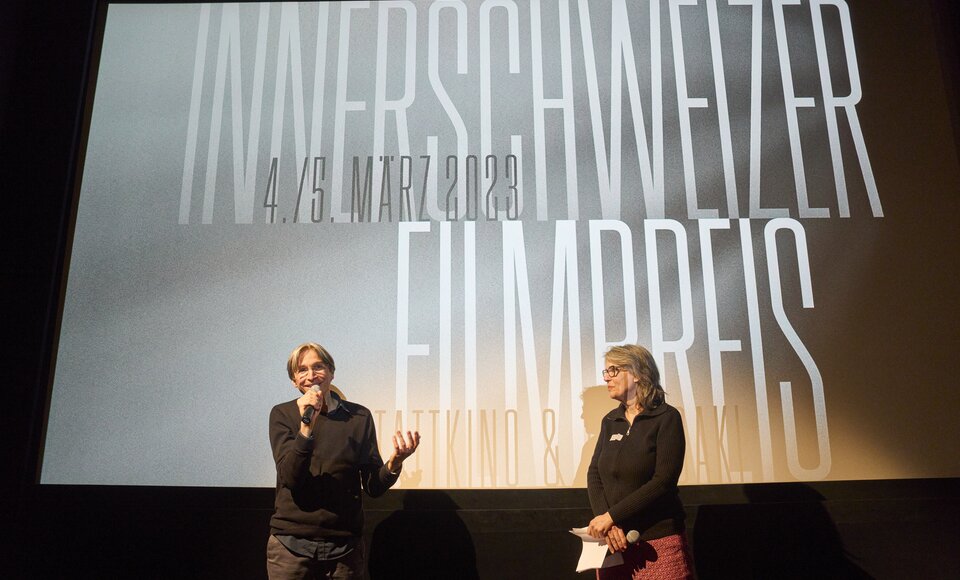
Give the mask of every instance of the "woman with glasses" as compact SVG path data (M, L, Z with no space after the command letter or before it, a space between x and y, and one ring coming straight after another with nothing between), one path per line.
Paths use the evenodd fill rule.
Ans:
M692 563L685 536L683 505L679 498L677 483L683 466L685 441L680 412L666 402L656 363L648 350L638 345L613 346L606 354L603 375L610 397L620 402L619 406L606 415L601 422L600 433L588 472L588 494L595 516L587 528L593 537L606 540L610 551L623 553L624 565L597 569L597 579L643 579L692 578Z

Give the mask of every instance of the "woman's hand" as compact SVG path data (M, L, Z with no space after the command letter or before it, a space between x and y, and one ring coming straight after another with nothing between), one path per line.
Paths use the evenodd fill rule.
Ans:
M609 512L607 512L592 519L588 526L588 532L590 536L599 539L604 539L614 524Z
M627 543L625 535L623 531L620 527L614 525L610 529L605 538L610 552L613 553L625 551L627 547Z

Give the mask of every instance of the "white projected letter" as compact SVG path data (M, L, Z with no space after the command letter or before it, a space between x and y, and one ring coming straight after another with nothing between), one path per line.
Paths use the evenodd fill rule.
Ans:
M329 16L329 4L320 2L317 6L318 15L317 25L313 93L310 140L308 147L310 160L321 156L322 149L321 144L323 110L325 98L327 47ZM297 221L309 223L312 218L310 203L301 203ZM315 203L319 201L317 192L311 186L308 190L310 197Z
M799 210L799 217L804 218L829 218L829 208L810 208L808 200L797 109L807 107L815 107L815 100L811 97L795 97L792 71L784 19L784 5L799 5L801 0L773 0L774 19L779 58L781 77L784 95L784 104L789 135Z
M451 409L452 355L452 273L451 222L443 221L440 224L440 273L439 296L439 377L440 393L439 402L441 413Z
M453 127L457 136L457 155L458 175L466 175L466 158L468 154L468 136L465 124L443 85L439 75L440 51L439 45L440 31L440 13L443 8L454 8L457 26L456 30L457 52L457 74L466 75L468 71L467 47L468 33L468 19L467 8L461 0L440 0L431 4L429 12L428 65L428 76L431 86ZM439 206L437 192L437 181L441 172L446 170L446 155L442 161L437 154L438 137L431 134L428 138L428 153L437 163L428 187L427 196L428 200L427 209L431 219L438 221L447 220L446 211ZM466 211L466 179L458 178L457 185L458 210L453 215L459 219ZM445 38L453 35L446 33Z
M255 194L263 88L263 77L266 49L266 33L269 22L269 5L261 5L260 9L250 113L250 131L247 142L246 161L243 156L243 135L240 28L239 6L235 5L223 5L209 140L201 223L212 223L217 176L227 63L229 55L231 90L233 162L235 223L252 223ZM180 223L188 223L192 190L194 157L205 54L206 28L209 24L207 9L201 12L201 29L199 33L188 137L188 154L184 169L184 179L181 192Z
M694 6L698 0L670 0L671 29L677 89L688 215L692 218L713 218L719 216L716 209L699 209L697 198L695 163L693 153L693 139L690 121L690 109L708 107L708 101L704 98L690 98L687 89L681 23L679 9L681 5ZM737 199L735 169L728 107L716 0L706 0L706 5L720 138L728 216L735 218L739 213Z
M464 399L466 408L475 412L478 410L477 375L477 267L476 244L476 224L473 220L463 224L464 246L463 260L464 276L464 375ZM479 435L475 440L477 446L480 445ZM473 456L479 461L479 453Z
M502 238L504 314L505 398L506 409L518 409L518 401L516 304L519 299L520 318L528 413L528 426L535 459L543 457L544 445L542 438L535 435L540 424L541 406L533 325L522 222L504 221L502 225ZM533 469L536 484L543 484L543 472Z
M801 224L795 220L782 218L768 223L764 231L772 307L780 328L800 359L810 377L813 398L819 459L819 464L811 469L804 469L799 463L798 440L791 385L789 381L780 382L787 457L789 470L794 477L801 481L823 479L828 475L831 467L831 459L823 383L820 373L812 357L788 320L784 307L781 286L779 260L776 235L779 230L790 230L795 240L803 308L814 308L812 286L805 232Z
M734 158L724 70L717 4L717 0L706 0L711 47L711 53L715 88L724 176L725 189L727 198L728 217L733 218L739 217L739 213Z
M553 285L550 358L549 367L547 408L560 410L560 390L563 337L563 314L565 302L569 320L567 338L568 342L570 409L574 410L582 405L580 398L582 391L582 362L579 285L577 250L576 222L572 220L556 221ZM586 439L586 433L582 427L572 427L570 431L570 449L581 449ZM567 481L572 480L575 473L564 469ZM576 423L572 414L571 423ZM572 463L568 467L577 468Z
M188 125L181 188L181 193L178 224L188 224L192 199L192 195L196 150L198 137L200 105L206 56L207 35L209 30L209 17L210 9L209 4L201 4L200 12L191 96L191 102L188 117Z
M621 221L609 220L590 220L589 226L594 327L595 377L601 377L604 352L611 346L628 343L636 343L638 339L635 279L632 234L628 226ZM601 234L604 231L617 232L620 242L621 266L623 281L623 309L625 336L619 340L609 340L606 335L606 311L605 307L603 273L604 269Z
M307 153L306 146L303 83L299 15L299 5L292 3L282 3L275 87L270 156L273 159L280 159L283 139L284 113L286 98L286 90L288 66L288 57L292 88L292 99L294 118L293 127L294 131L295 157L297 163L306 158ZM269 211L265 217L265 223L273 223L275 217ZM298 176L295 163L293 176L295 184Z
M548 99L544 97L543 74L543 39L540 10L541 4L540 0L530 0L533 80L533 93L537 203L537 220L544 221L548 219L548 202L546 156L545 110L550 109L557 109L562 112L564 124L563 129L565 160L567 204L567 217L574 220L578 219L579 213L576 161L575 116L573 97L573 89L569 5L568 0L558 0L559 16L559 36L561 64L562 97Z
M858 156L863 177L874 217L883 217L882 208L855 106L860 100L862 94L849 10L846 2L839 0L811 0L811 6L813 25L829 140L840 216L850 217L838 126L836 109L844 108ZM823 17L821 7L826 4L836 7L839 13L847 71L850 87L850 94L845 97L839 97L834 94L823 26Z
M505 159L505 155L494 155L492 148L492 120L493 110L491 104L491 36L490 13L495 8L502 8L506 11L508 24L507 42L509 58L509 73L520 74L518 9L512 0L487 0L480 6L480 106L481 128L481 183L483 191L489 191L491 178L486 169L486 159L490 156ZM517 157L517 174L522 177L522 136L514 133L511 137L511 154ZM522 178L518 178L517 193L515 201L517 205L515 215L519 216L522 211ZM484 215L488 215L487 203L479 203Z
M430 231L431 222L400 222L398 228L397 295L396 363L396 408L398 412L406 413L408 398L408 359L412 356L429 356L429 344L414 344L408 343L409 338L410 270L410 237L412 233L424 233Z
M762 346L762 338L755 262L753 252L753 243L750 219L739 219L747 308L748 322L750 330L750 339L758 422L759 440L763 481L772 481L774 476L771 432L769 410L767 400L765 367Z
M729 220L698 220L700 240L705 308L713 399L713 405L719 408L725 404L721 352L732 352L741 350L741 344L739 340L725 340L720 338L719 321L713 252L711 234L712 230L721 229L725 230L730 228Z
M692 98L688 96L679 9L680 5L696 5L698 0L670 0L670 10L671 32L673 50L682 154L684 171L684 179L688 216L692 219L715 218L719 215L717 209L702 209L698 207L695 170L690 119L690 109L697 108L705 108L709 105L706 98Z
M731 221L725 220L698 220L699 228L705 311L706 316L713 403L718 425L722 425L725 400L723 370L721 356L722 352L737 352L742 350L740 340L720 339L719 310L717 300L716 272L713 259L712 230L729 229ZM729 458L729 431L723 432L718 431L722 454ZM731 481L728 470L720 469L721 481ZM751 281L745 281L749 285ZM725 270L730 271L729 267Z
M646 213L648 217L662 217L664 212L662 87L659 0L650 0L650 28L652 115L652 156L648 146L632 39L625 0L613 0L611 22L612 42L610 64L611 81L610 100L610 157L608 163L591 25L588 0L579 0L579 16L598 181L601 212L604 218L617 219L621 218L621 136L622 128L621 113L622 71L626 68L629 100L631 107Z
M764 218L789 217L789 211L785 208L760 208L761 145L761 133L762 121L761 114L762 92L762 33L763 27L762 12L763 0L729 0L731 5L745 5L752 6L751 15L751 105L750 141L749 218Z
M330 192L331 196L331 220L339 222L351 222L352 212L342 212L344 158L344 144L346 128L346 113L351 112L363 111L367 108L365 101L348 101L346 96L348 72L348 60L350 41L350 19L352 10L369 8L369 1L355 1L340 4L341 15L339 29L338 63L337 70L337 86L335 104L334 137L334 158Z
M693 314L692 294L686 232L682 225L674 220L644 220L650 312L651 340L651 350L661 371L661 383L665 385L664 369L665 353L672 352L675 356L683 404L690 441L697 441L697 430L696 407L686 351L692 346L695 336ZM676 243L677 266L679 289L679 303L673 308L679 308L679 319L681 326L680 336L675 340L666 340L664 328L659 269L659 257L657 249L657 235L660 231L672 233Z
M416 6L408 1L384 1L379 3L377 42L376 78L374 108L374 132L373 155L375 160L379 160L384 154L385 111L393 111L396 118L397 142L398 151L401 156L408 156L410 152L406 109L410 107L415 97L416 77ZM405 82L403 93L399 99L389 101L386 97L387 73L387 51L389 44L388 26L390 10L401 10L405 18L406 29L405 33L406 41L403 76ZM383 163L374 163L373 184L381 184L383 177ZM380 198L385 194L381 190Z

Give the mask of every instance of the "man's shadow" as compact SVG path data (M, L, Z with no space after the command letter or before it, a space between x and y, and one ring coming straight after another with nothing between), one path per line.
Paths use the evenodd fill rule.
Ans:
M572 483L573 487L587 487L587 473L597 441L603 417L619 403L610 398L606 385L587 387L581 394L582 406L581 418L588 437L582 448L578 467Z
M372 580L403 578L455 578L459 580L479 579L475 548L468 529L457 513L459 507L446 493L436 490L410 490L404 492L402 509L391 514L376 527L372 536L369 559L369 575Z

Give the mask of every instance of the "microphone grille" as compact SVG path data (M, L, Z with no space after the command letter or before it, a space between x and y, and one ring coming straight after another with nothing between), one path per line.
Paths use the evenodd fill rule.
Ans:
M633 544L640 540L640 533L636 530L630 530L626 535L626 539L628 543Z

